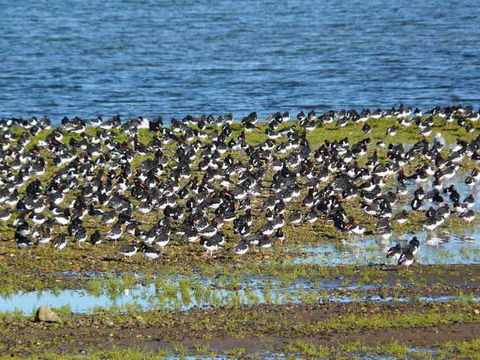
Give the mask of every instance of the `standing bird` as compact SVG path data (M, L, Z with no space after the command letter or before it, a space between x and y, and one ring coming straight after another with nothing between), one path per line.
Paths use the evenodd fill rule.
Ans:
M101 243L102 241L101 235L99 231L97 229L90 237L89 242L93 245L97 245Z
M395 264L397 264L400 258L402 253L402 249L401 245L397 243L397 244L389 249L386 256L388 258L392 258Z
M238 255L243 255L247 253L249 249L249 245L248 242L242 239L234 246L230 249L230 251Z
M413 250L408 249L403 251L398 261L398 265L403 265L407 267L407 268L413 264L414 260L414 255L412 251Z
M68 241L65 233L60 233L53 241L53 247L58 250L61 250L65 248L67 244Z
M414 236L405 247L403 252L411 251L414 256L416 255L419 249L420 245L420 243L416 236Z
M433 144L436 149L442 149L444 148L446 144L445 140L441 134L442 133L436 133L436 134L433 140Z
M132 244L125 245L121 247L116 252L128 258L130 258L136 254L138 250L138 245L135 243L130 243Z
M159 258L161 255L162 254L160 250L159 250L154 247L146 245L148 244L143 244L142 248L142 252L145 257L151 260L153 260Z
M31 243L30 239L23 235L17 232L16 234L15 232L15 240L18 247L20 249L29 247L33 243Z
M117 240L122 236L123 232L123 228L122 228L120 223L118 221L111 229L107 234L106 236L108 239L116 241Z
M86 241L88 237L88 235L85 229L85 228L82 227L75 233L74 238L74 242L76 242L80 245L78 246L81 247L81 243Z

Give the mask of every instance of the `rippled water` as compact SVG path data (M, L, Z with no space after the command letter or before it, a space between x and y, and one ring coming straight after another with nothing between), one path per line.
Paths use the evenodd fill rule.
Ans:
M19 0L0 2L0 10L3 20L0 24L0 117L16 116L49 115L56 123L63 115L88 117L113 114L182 117L187 114L212 113L216 115L232 111L238 118L254 110L263 116L279 110L379 107L387 107L401 103L424 108L458 103L480 105L480 29L476 16L479 3L469 0L436 2L432 1L329 0L321 2L310 0L242 1L168 1L124 0L112 2L97 0Z

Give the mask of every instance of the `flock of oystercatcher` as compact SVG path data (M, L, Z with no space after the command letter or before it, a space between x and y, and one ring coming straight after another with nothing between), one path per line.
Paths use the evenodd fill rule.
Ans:
M335 231L356 236L371 234L389 242L393 233L392 222L406 223L410 211L422 211L425 215L422 226L427 231L432 232L454 214L468 223L475 219L473 192L464 198L449 180L458 173L464 159L479 162L480 135L469 141L458 139L455 144L447 145L440 126L432 140L427 140L437 121L443 124L452 123L466 134L478 131L474 126L480 115L470 107L437 107L425 113L401 106L390 110L332 111L321 114L300 112L293 121L288 112L274 114L259 124L256 113L251 113L234 125L232 114L221 116L186 117L181 121L173 120L165 127L161 118L149 119L141 117L122 122L119 115L105 121L100 117L90 121L79 118L64 118L59 127L52 127L48 118L4 119L0 121L0 222L14 229L12 239L21 248L50 243L58 251L73 242L80 244L87 242L94 246L104 242L119 242L119 253L129 258L139 252L149 259L157 259L169 242L198 243L210 255L225 247L238 256L247 253L252 247L265 248L288 240L284 228L319 223L333 223ZM327 140L314 148L307 137L313 130L331 122L337 127L356 126L364 135L363 139L352 143L349 139ZM387 251L397 264L411 265L421 243L414 237L405 247L397 245ZM384 135L389 141L372 142L368 134L388 117L396 119L395 125L388 127ZM376 221L376 227L370 230L345 209L346 202ZM410 145L395 143L395 136L407 128L414 129L418 134L417 141ZM463 180L472 188L480 178L479 172L474 168ZM254 145L246 141L252 131L262 133L264 141ZM141 142L142 132L149 134L149 142ZM398 206L399 200L406 201L408 206Z

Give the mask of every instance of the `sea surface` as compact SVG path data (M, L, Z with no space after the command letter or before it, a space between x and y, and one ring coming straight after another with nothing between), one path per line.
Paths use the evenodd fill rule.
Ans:
M238 120L253 110L264 116L279 111L315 110L319 112L331 109L375 107L388 108L402 103L426 109L436 106L458 104L480 106L480 34L478 2L471 0L444 1L326 0L225 1L97 0L7 0L0 3L0 118L48 115L56 123L64 116L107 117L118 113L128 118L140 115L182 119L185 115L233 113Z

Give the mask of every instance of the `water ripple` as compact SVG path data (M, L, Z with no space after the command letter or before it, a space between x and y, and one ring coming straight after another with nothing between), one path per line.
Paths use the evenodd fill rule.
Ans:
M388 108L402 102L423 108L460 103L479 106L480 30L474 16L477 4L470 0L448 1L439 8L434 1L416 3L414 12L406 0L390 3L377 0L324 1L320 4L313 0L271 0L247 3L228 0L219 3L203 0L193 2L121 1L112 5L103 1L18 0L0 3L0 11L7 20L0 23L0 86L3 95L0 99L0 117L46 115L57 121L66 115L88 117L113 114L176 117L192 114L232 112L238 118L255 109L261 117L280 110L296 111L314 109L379 107ZM118 88L129 96L117 98Z

